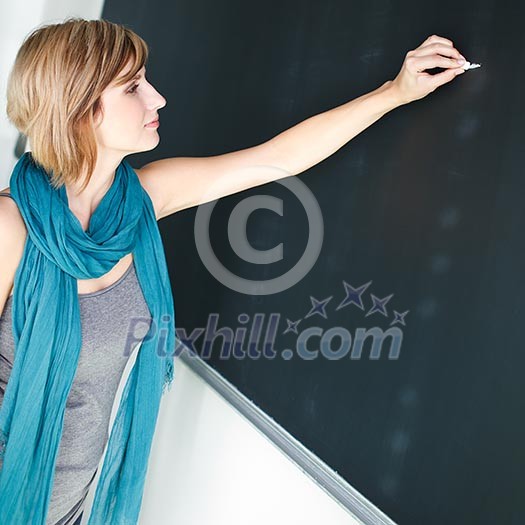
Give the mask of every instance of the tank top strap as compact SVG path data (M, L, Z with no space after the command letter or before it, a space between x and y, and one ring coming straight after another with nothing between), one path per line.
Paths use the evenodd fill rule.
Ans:
M0 192L0 196L2 196L11 197L14 201L14 197L9 193L3 192L5 193Z

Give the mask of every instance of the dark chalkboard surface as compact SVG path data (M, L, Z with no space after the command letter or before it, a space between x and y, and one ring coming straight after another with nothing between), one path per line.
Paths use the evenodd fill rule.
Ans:
M129 158L134 167L168 156L211 156L256 145L307 118L371 91L396 75L407 52L433 33L450 38L468 60L484 64L420 100L391 112L324 161L296 177L311 190L321 209L324 237L320 253L312 269L294 286L273 295L249 295L232 290L214 278L199 256L194 233L195 207L160 221L174 291L177 327L190 334L194 328L205 327L212 314L219 314L218 327L250 328L257 314L264 315L262 342L271 314L278 314L273 357L219 359L222 338L217 336L208 363L400 525L524 524L525 403L523 335L525 250L523 240L525 222L522 133L524 52L522 24L525 8L517 2L476 1L423 3L416 1L224 1L130 2L107 0L102 17L129 25L151 45L148 78L168 101L161 113L160 144L155 150ZM210 240L216 256L228 270L246 279L265 280L284 274L301 258L310 234L305 209L289 189L275 182L218 200L211 214ZM282 243L282 259L271 264L252 264L236 255L228 238L228 221L235 206L247 198L265 194L282 200L283 214L260 208L249 217L246 236L254 250L269 250ZM365 341L360 359L352 357L359 328L398 335L398 356L388 353L392 338L387 338L376 359L370 359L372 337ZM311 327L308 351L321 350L321 332L331 344L313 360L299 357L295 346L300 334ZM344 343L341 334L351 334L353 347L343 357L328 359ZM203 336L195 344L201 354ZM288 321L300 323L288 331Z

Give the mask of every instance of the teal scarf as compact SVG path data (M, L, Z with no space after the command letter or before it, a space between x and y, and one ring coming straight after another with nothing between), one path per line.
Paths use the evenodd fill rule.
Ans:
M15 357L0 413L0 457L4 458L0 474L0 525L45 525L52 488L57 454L63 428L65 406L76 371L82 341L77 279L97 278L108 272L125 255L132 252L139 282L153 320L126 383L108 443L107 451L93 501L89 525L136 525L140 509L147 465L161 398L166 386L170 389L173 378L173 354L175 338L173 297L162 243L152 203L132 167L124 159L116 169L114 181L93 214L86 232L69 208L65 185L56 190L50 184L49 176L26 151L16 164L10 179L10 190L29 231L20 265L15 275L12 312Z

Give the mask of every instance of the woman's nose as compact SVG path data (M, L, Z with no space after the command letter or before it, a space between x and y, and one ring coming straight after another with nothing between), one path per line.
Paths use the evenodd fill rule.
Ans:
M159 109L165 107L167 103L166 99L161 95L159 93L160 99L160 105L158 107Z
M167 105L167 101L150 83L150 87L148 99L148 107L155 108L159 109Z

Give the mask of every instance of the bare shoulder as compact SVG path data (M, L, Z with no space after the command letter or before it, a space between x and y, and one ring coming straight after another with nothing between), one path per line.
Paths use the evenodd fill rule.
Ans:
M141 169L136 169L134 170L137 175L142 186L147 193L151 200L154 208L156 218L157 222L161 217L160 213L161 211L161 197L155 186L152 182L151 177L146 177L142 167Z
M0 250L2 254L0 258L0 315L3 311L4 305L12 290L15 274L21 260L25 243L27 236L27 230L22 217L14 200L8 197L0 197ZM0 190L3 193L9 193L9 188Z
M27 230L22 216L15 201L11 198L7 197L2 197L0 200L0 225L3 229L2 234L2 240L9 239L15 239L19 238L23 246L27 234ZM9 187L0 190L0 193L10 193ZM5 231L8 226L11 231Z

